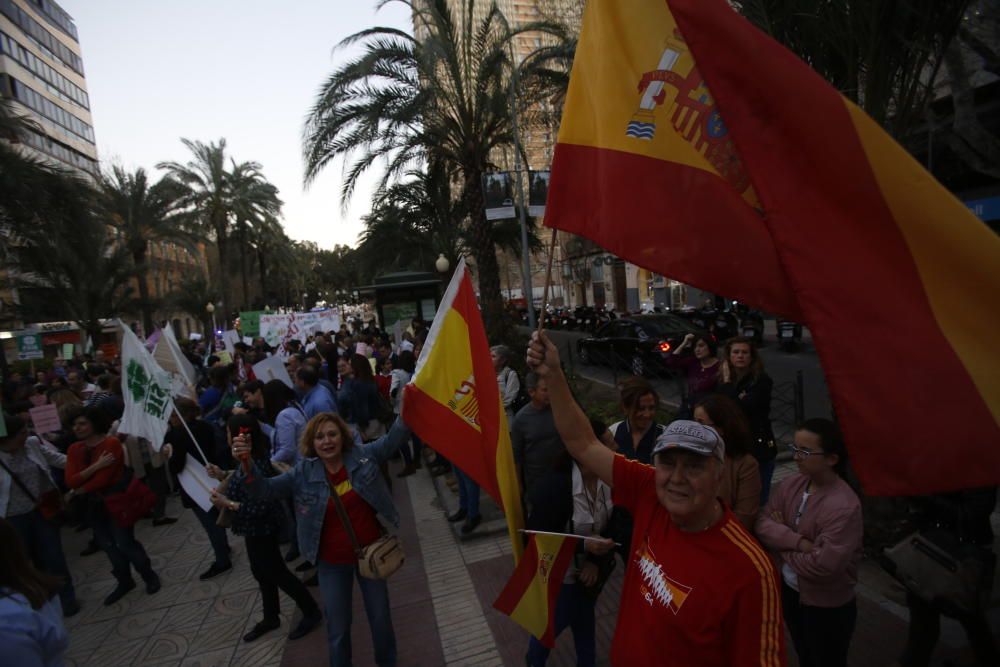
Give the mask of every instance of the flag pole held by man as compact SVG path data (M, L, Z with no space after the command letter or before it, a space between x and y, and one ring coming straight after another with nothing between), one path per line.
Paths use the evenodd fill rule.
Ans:
M519 529L523 528L522 506L516 476L510 437L484 327L469 274L463 258L459 263L439 307L412 380L405 390L402 414L405 421L420 438L455 464L496 500L504 511L516 560L520 557L522 546Z
M794 55L739 16L724 0L593 0L587 4L554 158L545 224L584 236L641 266L806 324L811 330L854 467L867 493L877 495L924 494L1000 483L1000 362L991 347L1000 319L994 300L1000 286L1000 240L867 116ZM940 415L961 415L959 420L940 420Z

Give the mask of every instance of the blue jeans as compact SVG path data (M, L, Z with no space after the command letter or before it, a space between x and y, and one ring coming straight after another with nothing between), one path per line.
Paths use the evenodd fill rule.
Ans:
M112 565L112 572L119 583L132 580L130 565L134 567L143 579L147 581L155 576L148 556L142 544L135 538L134 527L125 528L119 527L101 505L92 508L91 520L97 544L107 555Z
M760 502L762 508L766 505L771 488L772 479L775 468L775 459L764 462L759 462L759 471L761 482L761 498Z
M203 527L209 538L215 557L215 565L219 567L226 567L231 564L230 555L230 548L228 544L226 529L217 525L218 511L214 506L208 513L192 501L192 511Z
M335 565L320 561L318 565L319 586L326 618L329 653L329 666L334 667L348 667L352 666L351 635L353 582L357 572L356 564L343 564ZM368 579L357 575L371 632L378 667L395 667L397 660L397 648L392 622L386 581Z
M421 454L423 447L423 443L416 434L411 434L412 445L412 454L410 449L411 445L408 443L404 443L400 450L405 464L408 465L415 462L420 465L421 461Z
M62 546L59 528L43 518L39 512L33 509L29 512L19 515L6 517L20 536L29 556L38 569L48 574L61 577L64 583L58 594L64 607L76 601L75 591Z
M480 493L480 487L469 477L456 467L453 467L459 487L459 494L460 508L466 510L467 518L475 518L479 516Z
M554 637L558 636L566 627L571 627L577 658L577 667L594 667L596 660L595 618L595 600L584 593L582 585L575 583L564 583L556 603ZM541 644L534 636L529 641L527 660L529 667L544 667L551 650Z

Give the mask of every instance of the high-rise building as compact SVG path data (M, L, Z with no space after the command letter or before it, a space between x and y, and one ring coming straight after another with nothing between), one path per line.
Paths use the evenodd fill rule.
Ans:
M22 139L21 149L28 153L87 174L95 174L98 168L96 147L90 106L77 30L72 18L54 0L0 0L0 96L14 100L16 110L34 121L37 128Z

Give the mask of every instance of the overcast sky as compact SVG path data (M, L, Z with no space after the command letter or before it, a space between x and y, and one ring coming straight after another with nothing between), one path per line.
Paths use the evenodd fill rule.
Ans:
M321 83L352 51L331 49L346 36L366 27L385 25L412 31L411 17L402 4L394 3L375 13L376 0L295 0L285 3L257 0L59 0L62 7L74 17L79 33L100 161L117 161L130 168L141 166L151 170L162 160L188 161L190 154L179 141L181 137L207 142L226 137L230 155L240 161L254 160L262 164L264 175L281 190L285 230L293 239L314 241L326 249L336 244L354 245L361 227L360 218L369 211L371 192L376 176L368 176L354 196L347 214L340 214L341 164L332 165L304 192L301 135L305 116Z

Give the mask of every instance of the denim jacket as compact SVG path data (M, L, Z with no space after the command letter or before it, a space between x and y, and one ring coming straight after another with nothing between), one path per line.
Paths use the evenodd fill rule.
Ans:
M246 484L249 497L261 499L292 497L297 520L297 536L300 552L306 560L315 563L320 546L322 530L329 499L329 487L324 464L318 457L301 459L290 471L268 479L256 468L252 481ZM355 444L343 452L343 462L353 489L383 517L398 528L399 516L392 500L391 494L378 466L387 460L409 439L411 432L401 419L397 419L388 434L368 444Z

